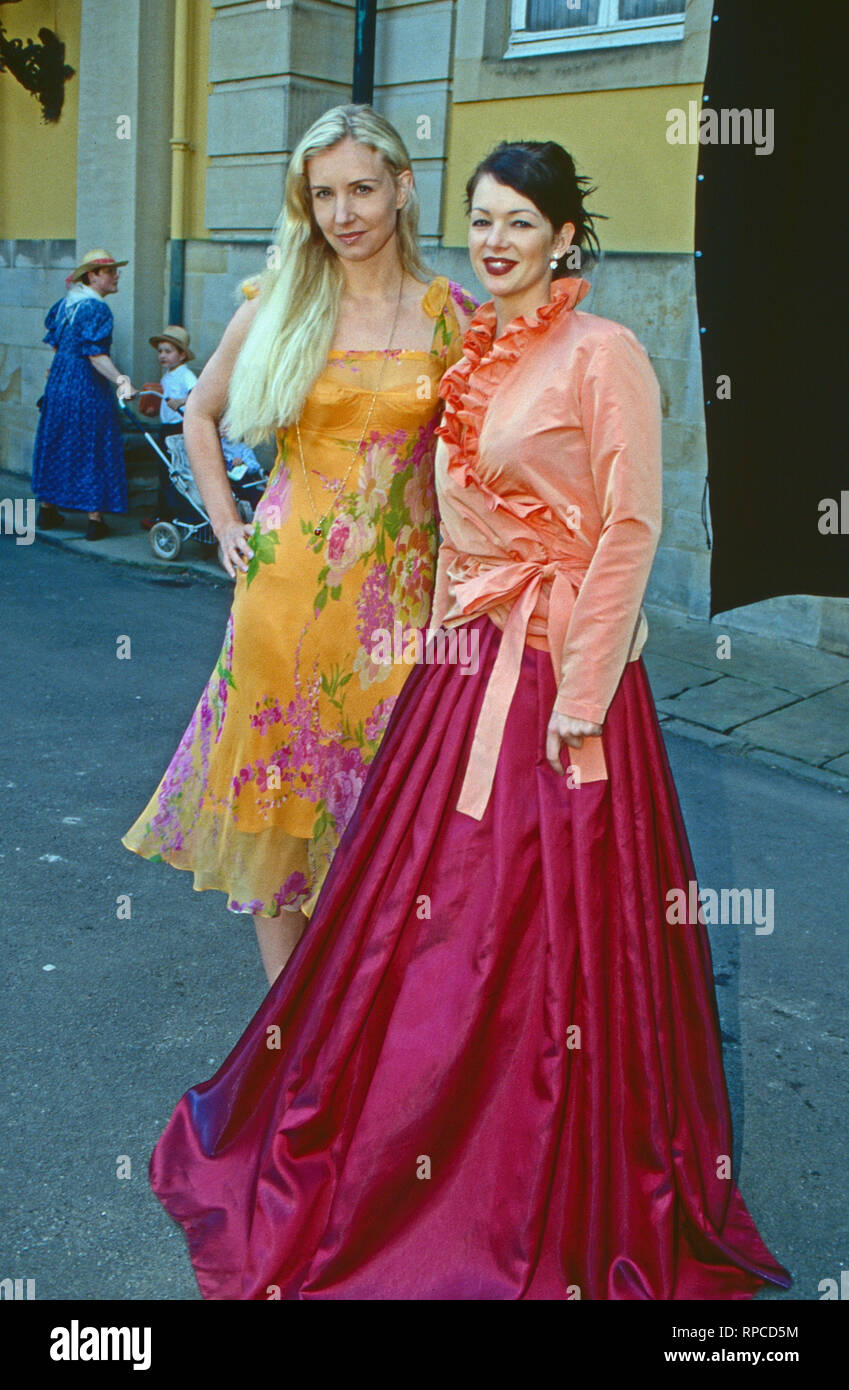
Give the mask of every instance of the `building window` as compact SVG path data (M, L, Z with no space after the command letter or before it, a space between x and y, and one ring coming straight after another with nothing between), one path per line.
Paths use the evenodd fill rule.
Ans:
M512 57L613 47L683 39L685 0L511 0L512 12L510 41L505 57Z

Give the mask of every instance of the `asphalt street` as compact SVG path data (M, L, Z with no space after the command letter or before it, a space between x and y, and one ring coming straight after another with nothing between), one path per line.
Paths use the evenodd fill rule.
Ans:
M190 875L144 862L124 849L119 839L145 805L170 759L217 658L230 599L229 583L175 582L2 536L0 578L3 618L0 873L5 974L2 1016L4 1057L0 1278L35 1279L37 1299L198 1299L182 1236L148 1190L146 1162L180 1094L215 1070L242 1032L266 991L250 918L228 914L222 894L193 892ZM837 1279L849 1261L844 1152L847 1040L845 988L849 804L837 792L679 737L666 737L702 886L774 889L774 931L756 933L754 925L717 925L711 934L742 1193L767 1244L795 1277L792 1291L766 1290L760 1300L818 1300L822 1280ZM131 919L118 916L120 896L130 896Z

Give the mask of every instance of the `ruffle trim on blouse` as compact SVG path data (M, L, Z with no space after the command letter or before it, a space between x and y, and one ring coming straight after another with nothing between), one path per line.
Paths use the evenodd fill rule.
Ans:
M448 450L447 468L458 485L465 487L472 483L479 488L491 510L501 507L524 516L548 509L539 499L514 497L509 504L483 482L476 471L480 432L488 405L498 386L528 346L565 312L574 308L590 291L592 285L584 278L568 277L552 282L550 302L541 305L533 314L520 316L510 322L499 337L495 339L496 317L494 305L490 301L478 309L463 338L463 358L445 373L440 384L440 394L444 401L443 419L435 432L445 440Z

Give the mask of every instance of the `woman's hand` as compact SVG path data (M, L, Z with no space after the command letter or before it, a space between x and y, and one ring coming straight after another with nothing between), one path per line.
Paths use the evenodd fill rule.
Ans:
M254 554L249 541L254 526L240 520L226 526L218 536L220 562L230 577L235 579L237 569L245 573Z
M117 367L108 354L103 353L88 356L88 359L94 369L116 387L116 392L119 400L130 399L138 394L127 375L119 372Z
M138 395L138 391L133 387L129 377L122 374L117 377L116 383L116 391L119 401L124 400L128 400Z
M561 776L565 773L560 760L561 747L564 743L577 749L581 747L584 737L601 735L601 725L584 720L577 719L560 714L554 711L549 721L546 738L546 757L549 764L556 773Z

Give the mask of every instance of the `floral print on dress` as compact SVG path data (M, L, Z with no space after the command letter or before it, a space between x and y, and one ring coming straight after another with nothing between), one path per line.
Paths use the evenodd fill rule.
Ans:
M410 666L404 660L381 661L385 644L375 633L388 633L403 645L406 633L429 623L435 572L437 525L433 467L441 376L461 355L461 337L452 304L471 304L459 288L439 279L428 288L422 304L435 322L431 350L334 354L310 393L300 421L301 446L294 427L278 432L278 456L255 514L247 573L239 573L220 658L168 769L144 814L123 839L130 849L193 871L196 887L222 888L232 911L274 916L314 899L353 812Z

